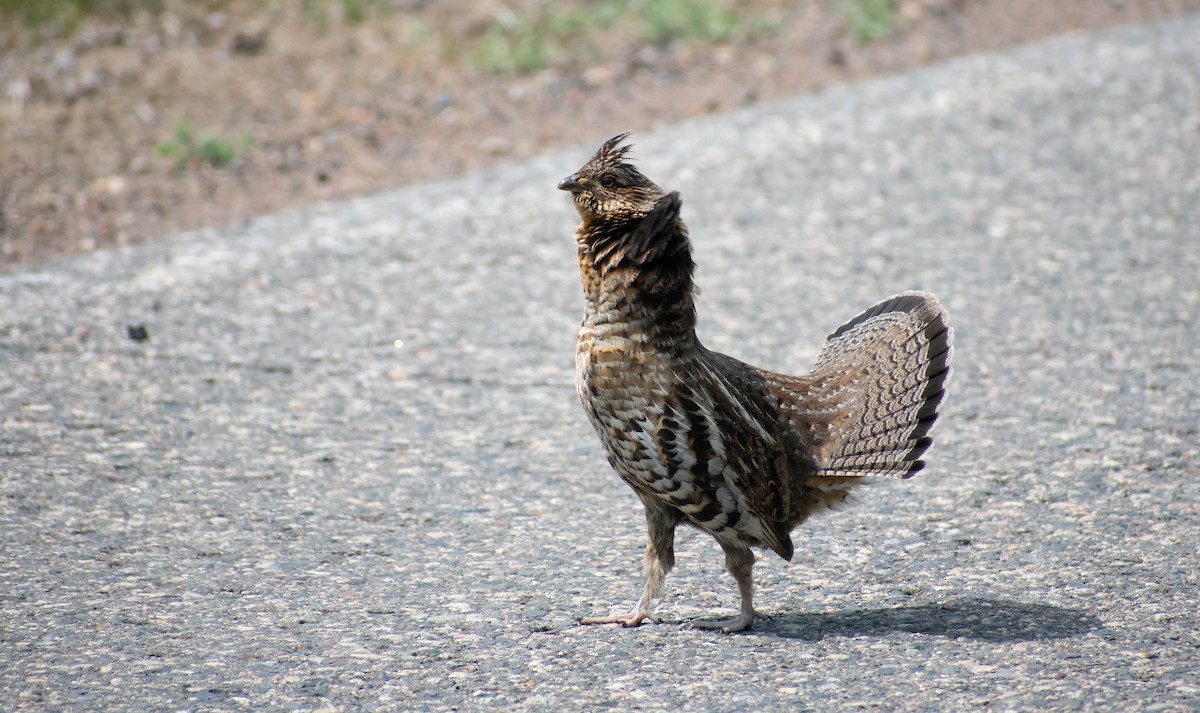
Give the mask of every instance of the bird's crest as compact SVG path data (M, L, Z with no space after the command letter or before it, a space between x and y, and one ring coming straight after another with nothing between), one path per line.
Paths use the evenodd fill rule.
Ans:
M598 162L615 163L625 161L629 153L633 148L632 144L620 145L630 136L630 132L624 132L613 137L608 140L602 145L592 159Z
M629 161L629 155L633 147L632 144L622 144L629 136L630 132L624 132L609 139L601 146L589 161L582 173L589 168L595 174L603 170L622 169L629 171L636 171L635 167Z

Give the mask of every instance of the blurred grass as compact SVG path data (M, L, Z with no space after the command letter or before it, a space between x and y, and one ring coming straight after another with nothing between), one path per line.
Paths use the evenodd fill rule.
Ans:
M236 161L240 152L252 145L252 140L247 137L236 143L218 134L208 131L197 133L189 122L183 121L174 126L172 138L159 144L156 148L158 155L173 159L173 170L177 173L181 173L196 164L205 163L217 168L227 167Z
M14 21L24 25L27 29L51 36L62 36L71 34L80 21L90 16L105 16L125 19L140 11L147 10L156 11L161 9L164 0L0 0L0 16L6 24Z
M857 40L866 43L882 39L895 30L899 20L899 14L892 0L843 0L839 5L839 11L846 27Z
M592 0L582 3L556 3L545 0L538 5L522 12L502 7L494 24L490 26L469 57L470 65L500 75L527 74L548 67L557 60L567 58L575 60L598 53L592 39L595 33L610 31L626 32L653 44L663 46L676 42L710 44L730 43L752 36L773 33L778 25L768 19L735 11L719 0Z
M0 20L4 33L10 33L18 26L44 39L70 36L82 21L89 18L103 18L125 22L141 12L157 13L168 9L173 0L0 0ZM328 29L335 20L351 25L361 24L375 15L394 12L393 0L302 0L294 5L319 28ZM248 2L244 0L175 0L176 5L193 5L212 12L225 10L238 5L252 10L271 11L292 0L267 0L260 2Z
M661 2L648 2L644 4L641 16L645 24L641 34L655 44L666 44L678 40L688 42L711 42L716 43L732 41L745 26L738 14L707 0L668 0Z
M321 29L326 30L337 20L349 25L356 25L364 23L376 14L385 14L393 11L393 3L389 0L301 0L302 12ZM218 0L218 3L230 4L231 0Z
M777 31L779 23L747 9L745 0L531 0L495 5L494 18L477 34L469 32L445 39L446 60L500 76L526 75L560 62L586 62L601 54L599 45L613 44L600 35L609 31L655 45L731 43ZM23 29L34 42L70 36L81 22L91 17L126 22L141 14L180 10L211 12L287 12L289 7L324 33L337 25L359 25L381 16L403 12L393 0L196 0L0 0L0 35L9 35ZM421 10L407 12L414 27L421 27ZM868 3L873 0L853 0L857 3Z
M477 48L468 58L471 65L499 75L525 74L546 68L553 59L571 53L590 52L588 44L574 41L589 32L610 29L626 11L629 0L596 0L590 3L556 10L548 3L544 3L534 12L518 12L505 8L501 9L494 24L486 31Z

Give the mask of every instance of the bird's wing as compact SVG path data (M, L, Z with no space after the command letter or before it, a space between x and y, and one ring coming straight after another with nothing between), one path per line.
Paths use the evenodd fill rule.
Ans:
M709 352L706 359L697 362L695 378L685 379L695 399L702 399L709 425L706 429L715 451L721 455L720 480L734 495L742 518L737 529L753 537L786 559L791 559L793 548L787 525L791 494L787 456L765 391L755 381L753 371L747 366L728 357Z

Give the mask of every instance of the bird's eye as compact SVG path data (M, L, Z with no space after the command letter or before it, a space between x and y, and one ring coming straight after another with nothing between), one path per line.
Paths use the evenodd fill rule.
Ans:
M601 185L605 188L612 188L616 183L616 179L614 175L610 174L604 174L600 180Z

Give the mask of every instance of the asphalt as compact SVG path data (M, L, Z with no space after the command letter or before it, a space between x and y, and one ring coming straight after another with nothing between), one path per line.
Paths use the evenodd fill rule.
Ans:
M259 219L229 232L200 232L24 269L0 278L0 702L4 710L905 710L1200 710L1200 378L1200 15L1174 22L1073 36L636 135L644 172L683 196L699 265L701 336L709 346L774 370L806 371L827 332L879 298L910 288L938 293L956 325L956 371L928 468L919 478L869 487L854 506L804 526L792 565L765 555L755 569L762 620L750 634L720 635L687 624L732 613L737 598L711 539L685 531L655 626L579 627L575 619L631 605L639 589L643 523L636 500L610 471L573 393L573 341L582 305L571 238L575 216L556 186L595 146L460 178Z

